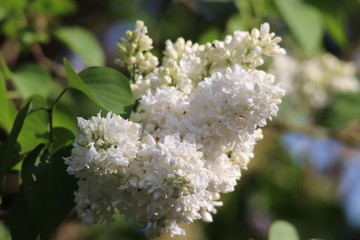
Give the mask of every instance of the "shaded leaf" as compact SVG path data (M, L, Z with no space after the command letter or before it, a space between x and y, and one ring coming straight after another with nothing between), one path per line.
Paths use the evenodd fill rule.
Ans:
M271 226L269 232L269 240L300 240L298 233L296 229L293 225L288 222L281 220L277 220L279 221L275 221Z
M39 110L28 115L24 122L24 124L18 138L18 142L20 143L23 154L24 153L28 152L35 148L38 144L47 142L49 140L46 138L44 138L44 134L48 131L48 113L44 110ZM32 100L31 105L31 110L42 108L46 106L46 101L42 96L34 95L28 98Z
M53 151L56 152L62 148L66 146L68 146L72 144L75 138L75 136L71 130L61 127L54 127L53 130L54 140Z
M4 128L7 132L10 132L16 115L16 111L15 107L12 102L9 98L7 93L6 84L6 77L9 73L6 72L7 70L0 67L0 104L0 114L1 118L0 119L0 123ZM2 57L0 57L0 61L2 61ZM0 66L1 66L4 64L0 64Z
M4 174L14 166L22 159L19 153L21 149L17 141L19 134L23 127L24 122L30 108L31 100L29 100L25 106L21 109L17 115L14 123L10 133L7 138L0 147L0 181L2 181ZM0 184L0 188L2 188L2 184Z
M77 54L90 66L102 66L105 62L105 58L101 47L95 37L88 31L82 28L78 27L64 27L56 30L55 35L59 40L63 42L73 51Z
M322 15L326 28L333 39L341 46L345 46L347 42L345 28L344 30L344 25L345 25L341 15L340 14L325 12L326 11L322 12Z
M51 155L47 149L45 149L43 144L41 144L24 159L22 170L23 187L26 201L33 223L39 233L40 233L41 239L48 239L56 229L61 222L63 222L66 217L75 205L74 198L74 192L76 189L76 179L71 175L67 174L66 170L67 166L66 166L63 158L71 155L71 146L65 147L56 152L55 154Z
M53 147L52 151L55 152L65 146L71 145L75 138L75 136L72 131L66 128L62 127L54 127L53 130ZM44 138L49 139L49 133L47 132L44 136Z
M22 188L16 196L11 206L10 211L9 222L10 228L10 232L13 240L36 240L38 235L32 222L26 202L23 189Z
M280 13L283 17L289 27L295 38L307 53L314 53L319 51L321 44L323 31L322 28L322 24L320 15L317 10L313 7L305 3L298 0L275 0L275 3Z
M49 93L51 85L52 79L50 74L48 70L40 65L34 64L25 64L16 69L12 75L11 79L17 89L22 97L26 98L34 94L37 94L46 97Z

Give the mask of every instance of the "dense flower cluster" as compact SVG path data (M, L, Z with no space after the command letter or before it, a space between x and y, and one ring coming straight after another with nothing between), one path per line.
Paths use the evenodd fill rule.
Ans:
M355 63L343 61L328 53L326 53L314 58L302 60L295 59L288 55L284 56L275 56L269 71L275 75L278 82L282 82L287 93L287 95L293 103L304 105L306 101L311 107L318 108L324 107L333 96L339 93L346 92L355 92L359 90L360 86L356 76L356 68Z
M76 194L77 209L82 219L90 224L103 220L111 223L116 209L139 227L144 227L148 236L155 237L166 231L172 235L184 235L185 231L178 226L182 223L189 223L199 219L212 222L212 214L216 213L216 207L222 205L219 194L233 191L241 175L241 169L246 169L248 163L253 156L254 145L262 136L260 127L265 126L267 121L277 114L278 106L284 93L280 84L276 83L273 75L255 69L264 63L263 56L272 56L286 53L278 44L281 39L269 31L269 24L263 24L260 29L253 29L251 33L238 31L223 40L201 45L179 38L175 43L167 41L161 66L158 66L158 59L149 52L152 47L152 40L146 35L147 30L143 23L138 20L135 31L127 31L127 39L121 39L117 47L119 52L118 63L129 70L133 79L132 88L139 103L128 121L109 112L104 118L99 115L88 120L78 119L80 130L70 157L66 159L69 173L75 175L79 180L79 188Z

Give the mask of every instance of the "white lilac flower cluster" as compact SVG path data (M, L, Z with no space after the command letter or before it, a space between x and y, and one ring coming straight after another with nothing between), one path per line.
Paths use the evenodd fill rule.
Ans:
M148 51L152 48L152 40L146 35L147 29L142 22L138 21L135 30L126 32L127 39L121 39L117 47L119 54L118 63L129 70L133 79L132 88L139 103L128 121L109 112L105 117L95 116L88 120L78 119L80 132L74 144L71 156L66 159L69 173L75 175L79 180L76 195L77 209L80 216L85 222L91 224L101 221L112 222L116 210L140 227L144 227L148 236L155 237L166 231L172 235L184 235L185 231L178 226L182 223L190 223L196 220L212 221L212 214L216 213L216 207L222 205L219 194L233 191L241 175L241 169L246 169L248 162L253 156L254 145L262 136L260 127L265 126L267 121L277 114L284 91L280 84L276 83L273 75L255 69L264 63L263 56L272 56L286 53L278 44L281 39L269 31L269 25L265 23L259 29L253 29L251 33L238 31L223 40L201 45L180 38L175 42L167 41L161 66L158 66L158 59Z
M343 61L334 56L329 53L325 53L317 57L303 60L298 60L288 55L284 56L276 56L270 67L269 72L273 73L276 76L277 82L282 82L289 98L293 103L303 105L307 102L312 108L321 108L325 106L334 95L346 92L357 92L360 88L359 82L356 76L356 67L354 63Z

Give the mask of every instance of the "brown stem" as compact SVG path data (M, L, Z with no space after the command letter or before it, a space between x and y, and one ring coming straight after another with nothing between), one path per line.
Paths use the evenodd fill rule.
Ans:
M279 131L294 131L304 133L312 136L333 138L338 140L345 144L350 145L359 145L360 143L360 137L347 127L341 130L336 130L323 127L319 126L306 124L307 125L299 125L283 122L277 121L271 123L270 126L275 129ZM358 121L356 122L360 125Z
M3 44L1 47L1 52L4 59L4 61L8 67L13 68L16 64L17 61L19 57L20 51L20 45L18 41L14 39L7 39Z
M64 78L66 77L64 67L60 64L57 63L46 57L42 49L40 44L36 43L38 44L34 44L31 49L34 56L39 63L53 72L57 75Z

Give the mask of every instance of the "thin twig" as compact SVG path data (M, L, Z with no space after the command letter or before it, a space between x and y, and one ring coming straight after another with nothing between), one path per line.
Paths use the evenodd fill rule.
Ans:
M36 43L38 44L34 44L31 49L34 56L39 63L53 72L57 75L61 77L66 78L64 67L60 64L57 63L53 61L47 57L46 56L43 51L40 44Z
M316 125L307 124L303 125L299 125L291 123L282 122L278 121L275 121L270 124L270 128L271 127L279 131L289 131L305 133L306 134L317 137L326 137L333 138L340 141L345 144L353 146L354 145L358 145L360 144L359 137L350 133L346 128L342 130L338 130L332 129L327 128Z

